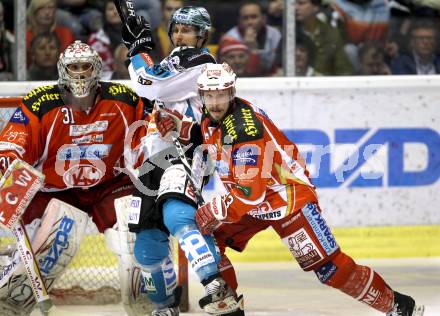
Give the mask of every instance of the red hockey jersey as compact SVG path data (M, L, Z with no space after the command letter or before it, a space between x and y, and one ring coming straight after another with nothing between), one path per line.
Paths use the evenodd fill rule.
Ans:
M281 132L262 110L239 98L235 98L235 103L221 123L214 126L208 117L204 117L201 127L202 131L203 143L210 145L208 149L215 163L215 169L229 194L223 197L228 209L228 220L237 221L246 213L256 218L267 220L278 220L302 208L306 203L317 200L315 189L309 178L309 174L296 146Z
M134 163L138 158L138 153L132 150L138 143L144 132L144 127L138 128L133 135L130 125L134 122L145 118L149 104L145 104L132 90L125 85L107 82L101 82L98 96L95 104L89 112L74 110L63 101L60 88L56 85L42 86L33 90L23 98L21 103L0 135L0 163L3 167L16 158L26 161L41 171L46 177L44 191L56 191L72 188L88 188L113 178L120 173L118 167L123 167L126 162ZM123 145L127 135L133 140Z

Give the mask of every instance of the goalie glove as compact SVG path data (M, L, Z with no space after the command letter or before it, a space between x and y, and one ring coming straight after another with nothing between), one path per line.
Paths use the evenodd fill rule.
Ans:
M189 143L191 135L191 130L195 123L194 122L191 117L185 116L174 110L161 109L155 113L154 116L157 128L159 131L162 137L166 137L171 131L176 131L180 140L185 144Z
M151 27L148 21L147 22L143 16L137 16L134 18L129 18L123 26L122 33L122 39L128 50L127 56L131 57L139 53L147 52L155 48L155 44L152 36Z
M223 224L227 217L227 208L225 203L222 197L218 195L214 197L211 201L198 208L196 212L196 222L200 231L203 235L210 234L218 228Z

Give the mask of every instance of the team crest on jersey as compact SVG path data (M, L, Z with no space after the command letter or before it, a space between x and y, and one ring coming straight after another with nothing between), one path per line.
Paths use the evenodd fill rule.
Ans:
M29 119L21 109L22 108L17 108L13 115L11 117L9 122L22 124L26 125L29 123Z
M84 164L76 164L66 171L63 176L63 180L67 187L90 187L98 184L101 179L104 175L104 173L96 167L92 165Z

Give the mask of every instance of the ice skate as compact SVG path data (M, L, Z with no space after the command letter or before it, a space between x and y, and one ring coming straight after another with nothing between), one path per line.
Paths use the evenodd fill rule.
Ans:
M151 314L151 316L178 316L180 313L179 307L182 291L182 287L178 285L174 291L174 293L175 299L173 304L170 306L159 309L155 309Z
M223 279L224 278L217 277L205 286L205 296L199 300L199 304L202 309L209 314L214 315L218 315L239 316L244 315L243 305L243 296L241 295L238 297L233 289L228 286Z
M424 312L424 305L418 306L416 305L414 300L411 296L404 295L394 291L394 302L392 310L385 315L388 316L423 316Z
M166 308L154 310L151 315L152 316L177 316L180 314L179 309L179 307L166 307Z

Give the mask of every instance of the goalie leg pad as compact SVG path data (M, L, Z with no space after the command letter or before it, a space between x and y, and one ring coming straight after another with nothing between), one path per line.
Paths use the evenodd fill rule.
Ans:
M197 205L197 200L183 165L181 164L177 164L169 167L165 170L161 178L157 200L157 207L161 207L162 203L168 198L176 198L186 202L196 207Z
M122 197L114 200L117 221L115 228L107 229L104 233L107 245L116 255L118 259L119 275L121 287L121 297L124 308L128 316L150 315L154 307L148 297L144 287L140 268L136 263L133 255L133 251L135 239L135 234L130 232L128 228L128 218L130 204L132 195Z
M32 242L32 248L34 249L37 262L39 261L40 271L45 281L46 287L50 290L56 279L60 276L76 253L78 249L89 219L88 215L80 210L66 203L56 199L51 199L45 210L40 226L36 232ZM27 313L30 313L35 303L30 284L30 282L25 273L23 265L20 263L10 270L6 276L2 274L5 279L1 281L0 294L0 300L17 307Z

